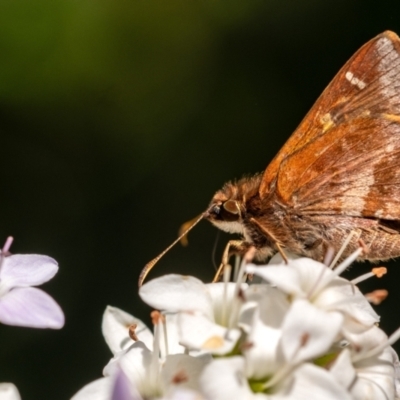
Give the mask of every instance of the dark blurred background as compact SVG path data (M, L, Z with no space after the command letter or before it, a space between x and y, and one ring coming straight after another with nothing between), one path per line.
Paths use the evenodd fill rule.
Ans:
M399 1L335 0L234 0L227 2L216 0L191 1L175 0L77 0L3 1L0 6L0 81L1 211L0 238L15 236L13 253L39 253L53 256L60 264L59 275L42 287L57 300L66 314L66 326L59 332L0 326L0 382L11 381L17 385L24 400L45 399L67 399L86 383L101 376L101 372L111 355L101 335L101 315L108 304L119 307L146 321L150 310L137 297L137 276L142 267L166 247L176 236L179 226L204 210L213 194L225 181L263 170L337 71L362 44L387 28L400 33L400 5ZM172 272L192 274L208 281L213 276L212 251L217 231L204 221L191 233L189 248L177 246L161 261L151 276ZM389 334L400 325L399 261L390 263L388 277L360 285L366 291L386 287L390 296L377 310L382 316L382 327ZM221 235L217 252L218 261L227 236ZM370 267L364 264L349 271L357 275Z

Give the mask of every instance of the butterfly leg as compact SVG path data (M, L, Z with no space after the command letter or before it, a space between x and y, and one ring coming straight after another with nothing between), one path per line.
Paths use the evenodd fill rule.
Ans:
M221 263L212 281L212 283L218 282L222 274L225 267L228 263L230 256L234 253L244 254L249 248L250 247L248 243L244 241L240 240L232 240L227 243L227 244L224 251Z
M288 258L284 252L283 249L283 244L270 232L254 218L250 218L250 222L251 222L257 226L259 230L261 230L275 245L278 251L281 255L286 264L288 264Z

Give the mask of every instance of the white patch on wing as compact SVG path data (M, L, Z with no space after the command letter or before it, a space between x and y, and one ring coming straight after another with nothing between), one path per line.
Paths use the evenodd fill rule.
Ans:
M354 76L354 75L352 72L348 71L347 73L346 71L345 77L351 84L356 86L361 90L365 88L367 86L365 82L361 80Z

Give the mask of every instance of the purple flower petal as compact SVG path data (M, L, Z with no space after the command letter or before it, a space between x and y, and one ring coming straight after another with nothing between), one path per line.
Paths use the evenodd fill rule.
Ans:
M58 270L58 266L56 261L48 256L40 255L25 255L15 254L4 258L0 271L0 282L10 288L15 287L23 287L40 285L54 277Z
M7 293L0 298L0 323L16 326L20 326L36 328L46 328L59 329L63 327L64 323L64 315L60 307L51 296L39 289L38 288L16 288Z

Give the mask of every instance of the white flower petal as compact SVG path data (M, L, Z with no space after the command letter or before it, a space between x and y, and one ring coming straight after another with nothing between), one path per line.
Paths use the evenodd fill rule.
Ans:
M168 356L161 372L161 377L164 382L164 386L173 390L177 388L183 389L199 390L199 378L205 366L211 361L211 357L207 354L198 357L194 357L183 354L177 354Z
M278 344L281 338L282 333L280 329L265 325L261 320L259 316L259 309L254 315L253 323L249 334L246 339L247 347L245 344L243 353L244 353L246 360L246 376L256 379L261 379L274 374L284 361L279 351Z
M351 323L351 329L349 329L350 325L348 321L346 329L342 330L347 340L351 343L353 347L358 349L358 356L364 352L374 349L387 341L387 336L381 329L374 325L367 329L366 329L361 325L355 322ZM364 328L361 331L360 326Z
M160 351L163 358L164 358L168 355L175 354L182 354L185 352L185 348L179 342L178 314L168 314L164 315L165 321L166 333L164 329L164 324L160 329Z
M391 347L390 346L390 351L392 355L392 360L394 368L395 388L396 395L396 399L400 397L400 364L398 355L395 350Z
M268 266L262 267L250 264L246 268L246 272L252 274L256 275L273 285L276 285L278 288L286 293L294 295L301 297L305 297L306 293L302 290L301 285L300 277L297 271L293 268L285 266Z
M0 298L0 323L10 325L37 328L44 328L59 329L63 327L64 323L64 315L61 309L51 296L37 288L26 287L24 288L16 288L7 293Z
M354 400L381 400L394 399L396 391L395 378L395 370L393 364L393 355L390 347L388 347L377 357L370 358L357 362L354 364L357 374L357 379L350 389Z
M269 285L251 285L247 291L246 289L245 295L247 302L257 301L259 309L259 316L263 323L274 328L280 328L282 324L284 317L289 309L290 305L288 297L285 293L278 289Z
M179 388L170 393L166 396L159 400L206 400L201 395L201 394L195 391L190 390L181 388Z
M344 388L348 389L354 381L356 377L356 372L352 364L350 352L348 349L343 349L336 359L333 364L329 369L331 373L334 377Z
M269 260L268 264L271 265L286 265L286 260L283 259L281 254L278 252ZM286 257L289 261L297 259L302 258L302 257L289 251L285 249L285 255Z
M223 312L227 316L231 315L235 292L236 283L232 282L227 283L220 282L216 283L205 284L211 299L211 302L213 310L213 320L217 323L221 325L226 325L226 321L223 321ZM242 290L246 290L248 286L247 284L244 284L241 286ZM226 287L226 297L224 300L224 290ZM227 308L223 311L224 306Z
M21 400L20 394L19 394L18 390L14 384L10 383L0 383L0 400Z
M199 311L203 313L211 319L213 319L213 313L211 299L206 285L196 278L190 276L176 275L173 274L160 277L152 280L144 284L139 290L139 294L143 301L155 308L159 310L163 310L171 312L186 311Z
M86 385L75 394L70 400L110 400L110 397L113 384L113 379L110 377L104 377L106 378L101 378L90 383Z
M353 285L348 281L341 278L336 278L330 282L329 286L319 293L319 295L314 299L313 303L317 306L326 310L339 310L347 315L352 319L357 321L367 327L369 327L379 322L380 318L371 305L357 287Z
M297 400L313 399L318 400L352 400L352 398L345 388L339 384L329 372L322 368L309 364L304 364L296 370L293 375L293 380L289 380L286 388L280 396L276 397L280 399Z
M288 362L295 363L302 361L309 360L322 355L331 347L341 328L343 320L342 314L334 312L327 313L315 307L307 301L298 299L292 305L286 316L282 326L282 338L281 342L282 350Z
M153 398L157 394L164 392L164 388L158 376L160 367L160 363L158 357L154 360L154 354L141 342L135 342L127 351L111 360L107 366L103 370L104 375L109 375L114 376L120 366L130 380L134 388L140 393L143 398Z
M221 355L232 351L240 336L240 329L228 329L214 323L200 313L180 313L179 316L178 325L180 329L180 342L185 346L191 349L208 351L212 354L217 354Z
M249 400L264 399L266 400L270 397L262 394L254 394L251 390L248 384L247 379L244 373L245 363L244 358L235 355L234 357L215 359L205 367L200 379L200 385L206 398L214 400L234 400L232 399Z
M145 343L148 348L152 350L153 342L153 335L144 323L140 320L120 309L108 305L103 315L102 324L102 332L106 342L114 355L118 353L122 350L125 350L133 344L134 342L129 336L128 328L135 323L137 326L135 332L139 340Z
M27 255L15 254L4 258L3 263L1 267L0 274L1 283L7 286L8 288L17 287L36 286L48 281L54 277L58 270L58 265L56 261L48 256L40 255Z

